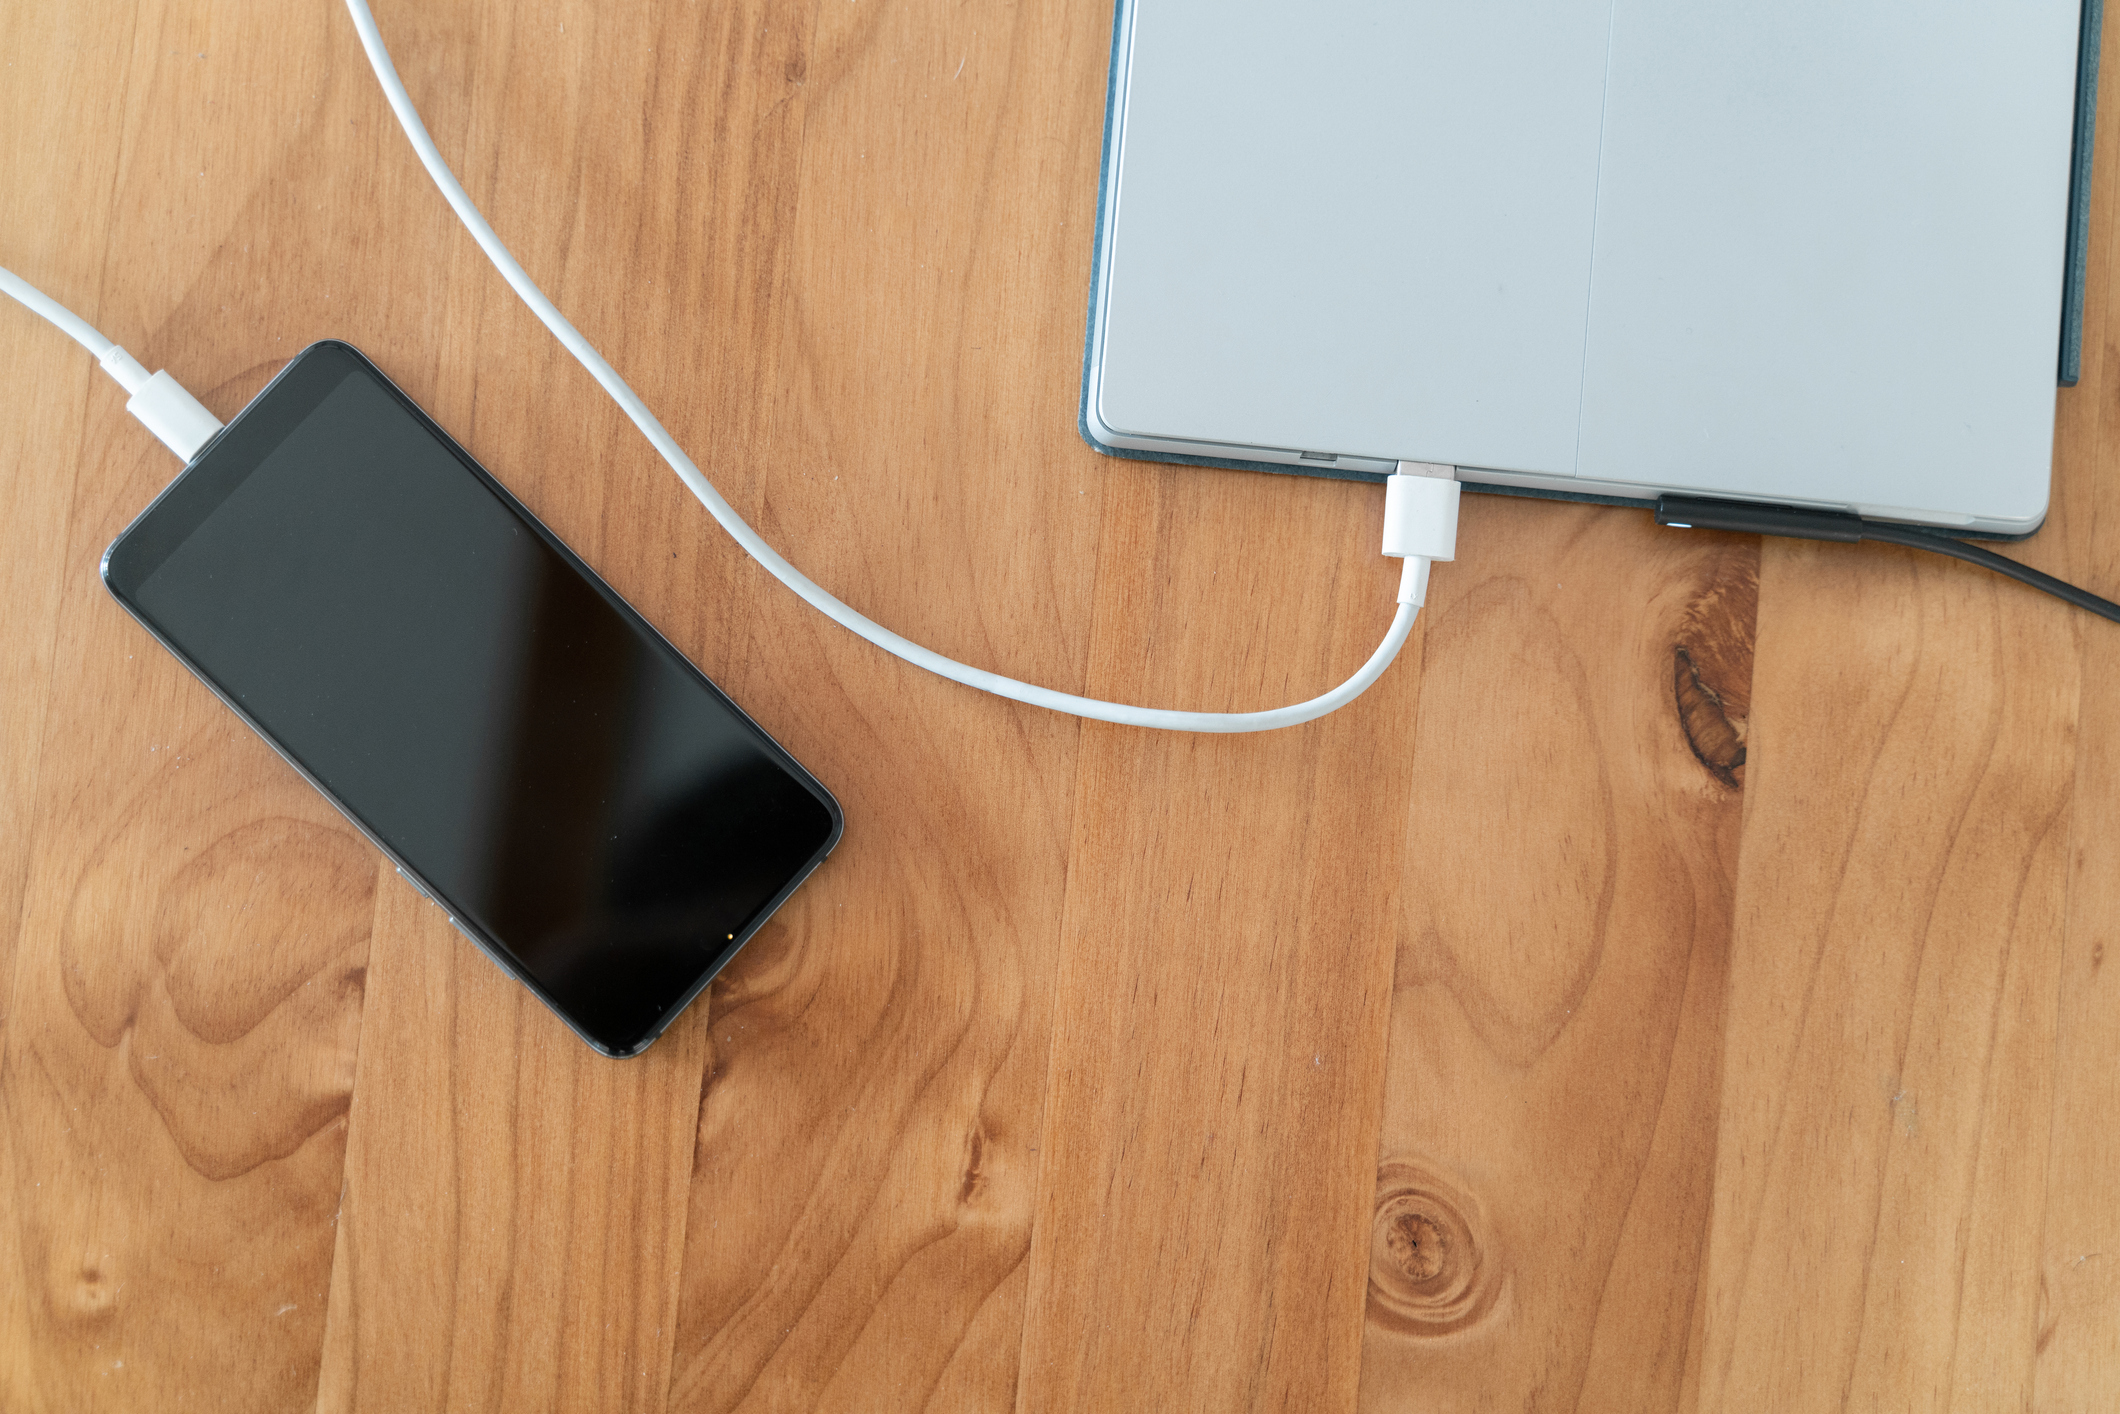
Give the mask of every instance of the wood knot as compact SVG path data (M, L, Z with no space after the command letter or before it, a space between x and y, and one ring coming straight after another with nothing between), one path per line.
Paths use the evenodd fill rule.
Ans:
M96 1262L83 1264L73 1281L69 1282L60 1306L60 1313L75 1320L90 1320L107 1317L113 1313L118 1293L116 1280Z
M1441 1273L1445 1265L1449 1241L1448 1231L1430 1215L1414 1210L1401 1210L1387 1221L1385 1237L1390 1257L1409 1279L1417 1283L1431 1281Z
M958 1198L959 1205L970 1204L978 1196L985 1181L984 1164L987 1140L982 1128L974 1127L968 1136L968 1152Z
M1674 695L1681 728L1692 754L1724 786L1740 790L1746 757L1745 722L1732 714L1721 693L1705 679L1700 666L1685 646L1674 648Z
M1494 1306L1502 1286L1498 1264L1489 1256L1482 1238L1483 1219L1477 1202L1422 1165L1402 1159L1381 1164L1374 1218L1368 1312L1371 1322L1412 1336L1441 1336L1465 1329L1482 1320Z
M1699 588L1675 629L1672 687L1679 724L1691 752L1710 775L1728 790L1742 790L1755 644L1758 586L1758 541L1704 536L1698 543L1707 552L1698 565Z

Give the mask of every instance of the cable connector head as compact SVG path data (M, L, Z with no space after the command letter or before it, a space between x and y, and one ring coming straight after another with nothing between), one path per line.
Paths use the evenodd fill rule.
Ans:
M1401 462L1399 471L1388 478L1382 553L1392 557L1417 557L1431 561L1454 560L1461 487L1451 468Z
M165 370L156 372L138 385L127 403L127 410L172 451L188 464L223 425L211 412L202 405Z

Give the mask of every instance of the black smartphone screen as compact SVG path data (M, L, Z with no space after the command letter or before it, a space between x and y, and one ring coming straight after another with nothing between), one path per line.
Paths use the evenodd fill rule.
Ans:
M326 342L303 351L106 552L103 577L117 599L327 795L466 931L602 1052L633 1055L654 1038L838 841L842 817L831 795L352 347Z

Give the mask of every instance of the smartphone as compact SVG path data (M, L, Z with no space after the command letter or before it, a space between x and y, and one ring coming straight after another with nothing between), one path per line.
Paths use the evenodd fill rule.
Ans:
M333 803L463 932L602 1054L629 1057L652 1042L834 848L844 819L832 795L355 348L327 341L304 349L109 546L101 575L117 601Z

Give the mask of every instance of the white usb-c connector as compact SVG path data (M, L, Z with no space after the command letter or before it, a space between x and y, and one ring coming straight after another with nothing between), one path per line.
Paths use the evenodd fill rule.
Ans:
M114 344L101 358L102 366L131 394L126 409L187 464L223 425L164 369L151 375L122 348Z
M1399 604L1424 605L1432 562L1454 560L1461 487L1452 466L1402 461L1387 482L1382 554L1405 559L1398 599Z

